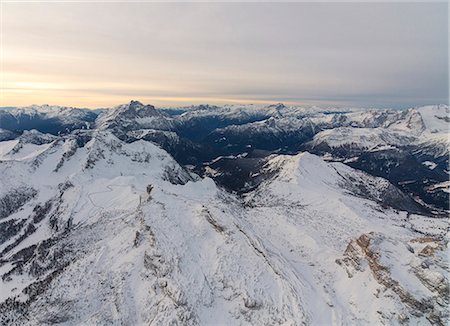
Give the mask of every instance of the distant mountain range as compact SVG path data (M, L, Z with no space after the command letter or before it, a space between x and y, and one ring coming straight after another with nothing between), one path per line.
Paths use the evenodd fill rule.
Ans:
M185 325L240 324L264 325L285 324L431 324L444 325L449 322L449 271L448 248L450 108L445 104L406 109L310 108L282 105L252 105L198 106L164 109L132 101L110 109L92 110L45 105L0 110L0 324L12 325L59 324L69 325L88 324L181 324Z

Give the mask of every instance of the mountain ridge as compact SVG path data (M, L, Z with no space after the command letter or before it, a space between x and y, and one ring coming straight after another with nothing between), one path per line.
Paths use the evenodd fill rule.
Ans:
M137 102L132 102L109 112L101 112L93 122L50 118L51 131L59 122L62 129L53 134L35 130L13 131L0 144L0 323L11 325L58 324L181 324L185 325L232 324L359 324L364 325L402 323L444 325L449 321L448 240L448 153L445 149L445 116L448 106L425 108L425 118L417 119L420 110L373 112L314 112L278 105L242 113L244 109L201 107L199 112L171 115Z

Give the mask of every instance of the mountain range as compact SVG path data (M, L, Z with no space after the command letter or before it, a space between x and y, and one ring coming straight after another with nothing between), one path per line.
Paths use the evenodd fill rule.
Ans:
M421 324L446 325L449 321L449 271L448 248L450 108L446 104L404 109L330 108L271 105L205 105L171 108L159 108L132 101L114 108L94 110L44 105L0 110L0 324L15 325L57 324L66 325L92 324L255 325L308 325Z

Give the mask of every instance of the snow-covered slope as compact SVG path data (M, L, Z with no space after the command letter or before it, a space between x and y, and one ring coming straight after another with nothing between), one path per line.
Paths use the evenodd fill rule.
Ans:
M391 196L397 192L385 179L369 177L340 163L326 163L316 156L306 153L294 156L278 156L270 160L266 168L274 177L260 185L258 189L248 195L246 201L249 208L246 223L249 227L248 233L258 237L258 244L266 258L278 268L281 275L293 283L301 301L306 303L309 322L317 325L344 324L365 324L426 323L427 318L432 323L444 323L448 318L448 309L440 303L448 302L448 259L445 255L447 244L445 236L449 221L412 217L403 212L390 209L382 209L374 202L386 195L386 191L392 190ZM425 227L426 223L431 223L432 235L424 237ZM361 192L366 195L364 199L360 197Z
M44 134L34 130L29 131L24 131L20 136L15 139L7 141L0 142L0 160L23 160L32 157L50 147L52 142L58 138L50 134Z
M84 119L88 116L91 116L90 110L82 109L71 107L67 107L52 105L32 105L32 106L10 109L1 112L7 112L18 119L21 117L32 116L40 116L45 117L49 119L54 118L62 120L67 124L73 124L78 122Z
M402 111L398 111L395 117L392 112L376 117L375 115L370 119L362 114L358 114L360 121L364 122L362 126L358 125L328 128L316 134L310 144L312 147L323 146L327 146L331 148L337 148L343 146L351 147L353 146L359 149L371 149L382 146L404 146L424 142L437 143L437 145L448 139L448 135L450 118L448 106L440 105L438 106L430 106ZM376 120L384 122L380 125L376 126L372 120ZM364 115L372 115L370 111Z
M450 110L449 106L443 105L432 105L428 106L421 107L417 109L423 121L425 128L426 132L433 133L448 134L449 130L450 116Z
M171 324L186 325L364 325L421 324L444 325L449 322L449 300L448 218L442 218L444 210L435 211L427 206L428 198L448 201L448 106L434 106L404 110L374 110L252 105L207 106L179 109L168 115L152 106L133 101L128 104L102 111L93 124L77 110L43 108L41 114L54 127L77 125L74 131L44 133L40 128L8 129L0 146L0 324L13 325L57 324L68 325L112 324L117 325ZM228 192L205 174L218 181L235 177L228 184L245 184L248 179L256 180L242 192ZM347 164L325 161L323 157L297 150L303 145L306 150L341 160ZM19 109L31 116L34 109ZM203 177L192 172L206 170ZM181 166L180 162L192 164L197 166Z
M118 133L122 133L130 130L145 129L170 130L173 128L171 120L151 105L145 105L137 101L131 101L130 103L121 105L106 111L101 114L96 121L97 128L102 130L107 129L111 129Z
M6 109L0 109L0 128L17 131L36 129L42 132L46 132L54 134L70 132L75 129L87 129L91 128L97 116L96 112L91 110L68 107L44 105L35 105L27 107Z
M323 130L316 133L311 140L302 144L300 148L325 157L327 160L340 161L376 176L381 176L388 179L407 193L413 194L433 210L437 208L447 210L449 203L448 195L442 192L436 185L448 180L448 172L450 140L448 131L450 126L449 119L449 107L444 105L437 105L396 111L391 110L374 113L369 111L361 114L359 123L349 123L356 112L342 114L336 127L336 114L331 121L321 123ZM319 125L316 117L310 120Z
M316 134L310 144L311 148L323 147L331 152L335 148L344 147L350 155L352 150L375 150L389 146L401 146L408 145L417 140L413 135L403 132L396 132L389 129L377 128L362 128L340 127L339 128L329 129L320 132Z
M314 133L314 128L308 119L286 118L278 118L271 117L265 120L238 125L233 125L222 128L218 128L211 133L208 137L208 143L217 146L228 148L239 148L253 147L263 149L273 149L293 146L294 148L311 137Z
M221 189L209 178L202 179L184 170L164 151L152 143L141 140L126 144L108 131L81 131L53 140L21 156L22 147L13 155L6 154L0 163L0 272L1 276L0 319L8 325L23 324L202 324L375 324L407 319L418 322L433 320L445 322L447 311L436 302L449 299L445 296L445 259L443 255L446 222L440 219L431 220L420 216L410 217L405 213L380 206L387 195L405 200L402 194L385 180L371 177L341 164L328 164L316 156L306 153L295 156L274 156L265 168L272 177L246 196L244 202ZM371 250L381 257L376 261L398 286L383 283L369 260ZM370 239L360 251L345 249L366 234ZM430 231L430 236L424 240L422 232Z

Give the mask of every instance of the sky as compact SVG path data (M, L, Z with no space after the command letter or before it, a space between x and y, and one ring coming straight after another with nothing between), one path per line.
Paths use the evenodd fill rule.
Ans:
M24 106L34 104L49 104L95 108L108 107L135 100L160 106L179 106L202 103L216 104L231 103L282 103L303 105L401 108L428 104L449 103L448 60L448 3L170 3L70 2L62 3L40 2L2 2L1 7L1 106Z

